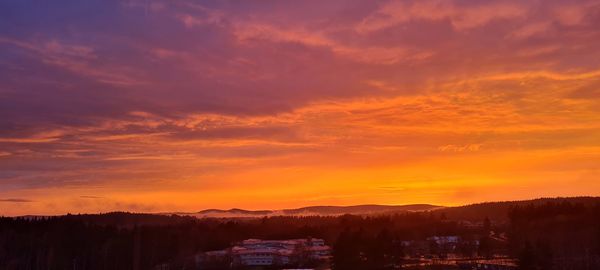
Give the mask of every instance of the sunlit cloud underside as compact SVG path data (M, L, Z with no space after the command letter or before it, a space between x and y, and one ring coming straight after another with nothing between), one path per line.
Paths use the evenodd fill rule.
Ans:
M427 203L447 205L553 196L600 195L600 1L373 1L280 2L276 1L150 1L82 1L64 2L6 1L0 4L0 215L53 214L123 210L141 212L193 211L205 208L229 208L270 209L310 205L391 204Z

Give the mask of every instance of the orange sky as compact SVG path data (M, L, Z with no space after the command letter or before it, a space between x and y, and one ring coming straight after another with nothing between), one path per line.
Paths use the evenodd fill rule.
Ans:
M350 1L310 2L287 5L276 2L201 2L183 1L88 1L64 7L23 2L0 4L0 154L0 215L84 213L120 210L141 212L194 211L209 208L271 209L312 205L391 204L425 203L451 205L486 201L600 194L600 1L408 1L398 2Z

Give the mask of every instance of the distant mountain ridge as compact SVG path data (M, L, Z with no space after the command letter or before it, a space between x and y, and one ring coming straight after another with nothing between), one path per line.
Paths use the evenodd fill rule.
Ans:
M249 210L234 208L228 210L218 209L208 209L200 211L196 213L187 213L186 215L201 217L250 217L277 216L281 215L286 216L312 216L316 215L325 216L334 216L348 214L359 215L385 214L407 212L429 211L444 208L441 206L426 204L394 205L386 205L366 204L364 205L342 206L311 206L291 209L269 210Z
M198 212L198 214L226 214L228 213L233 214L254 215L268 215L272 213L274 211L268 210L248 210L236 208L233 208L228 210L216 209L206 209Z
M430 212L437 215L445 215L448 219L459 220L463 220L480 221L487 217L494 220L501 221L506 221L508 218L508 213L512 207L518 206L537 205L548 203L559 203L563 202L576 203L587 205L600 204L600 197L583 196L581 197L569 197L541 198L528 200L490 202L485 202L460 206L455 206L449 207L427 204L391 205L384 205L370 204L347 206L312 206L289 209L271 210L247 210L236 208L227 210L217 209L208 209L195 213L177 213L180 214L202 218L206 217L229 218L253 218L269 216L335 216L347 214L354 215L375 215L394 214L410 212Z

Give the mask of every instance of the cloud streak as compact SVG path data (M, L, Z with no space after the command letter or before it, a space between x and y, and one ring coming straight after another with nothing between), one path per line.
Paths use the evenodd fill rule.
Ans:
M33 202L32 200L16 198L10 198L6 199L0 199L0 202L15 203L26 203Z

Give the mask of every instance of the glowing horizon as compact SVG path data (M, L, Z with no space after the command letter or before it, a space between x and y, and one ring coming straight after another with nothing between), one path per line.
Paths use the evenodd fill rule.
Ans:
M288 3L264 1L77 1L63 5L14 0L0 5L0 215L87 213L115 211L153 212L197 211L208 208L280 209L313 205L402 204L424 203L450 206L478 202L564 196L600 196L600 1L341 1Z

